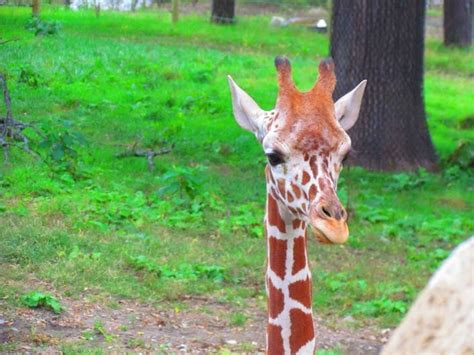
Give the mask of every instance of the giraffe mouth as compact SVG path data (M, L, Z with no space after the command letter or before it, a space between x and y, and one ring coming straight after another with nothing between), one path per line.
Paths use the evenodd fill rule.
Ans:
M316 219L311 225L314 234L318 242L322 244L342 244L346 242L349 235L349 231L347 225L345 221L327 220Z
M312 229L318 242L322 244L334 244L320 229L313 227Z

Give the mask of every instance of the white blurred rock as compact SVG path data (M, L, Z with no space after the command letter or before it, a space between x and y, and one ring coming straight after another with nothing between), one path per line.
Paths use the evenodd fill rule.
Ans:
M287 20L286 22L285 18L277 16L273 16L270 23L271 26L280 27L284 27L288 25Z
M453 251L450 257L446 259L430 280L428 284L419 296L402 322L393 334L387 345L383 350L382 355L443 354L474 354L474 236L464 242Z
M318 28L322 28L320 29L327 28L327 24L325 20L323 19L321 19L317 21L316 26Z

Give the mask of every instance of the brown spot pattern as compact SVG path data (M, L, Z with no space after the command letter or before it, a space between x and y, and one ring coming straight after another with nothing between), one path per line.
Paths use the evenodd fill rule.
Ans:
M299 199L301 196L301 191L298 186L297 186L293 183L292 182L291 186L294 193L297 199Z
M267 165L265 168L266 177L267 183L272 182L272 184L275 184L275 182L272 174L271 171L270 167Z
M280 215L277 203L276 201L271 194L268 194L267 199L267 208L268 216L267 214L268 223L273 226L277 227L280 232L285 233L286 233L286 227L284 222ZM274 191L272 188L272 192Z
M290 203L294 201L294 198L292 194L290 194L292 193L288 191L287 196L288 203L289 201Z
M271 270L278 276L283 279L285 275L285 266L287 247L287 241L278 239L274 237L270 236L269 239L269 262Z
M268 300L268 309L269 315L271 318L275 318L283 311L284 305L284 296L281 290L280 290L273 286L273 284L269 278L268 283L268 293L269 291Z
M310 308L311 306L311 284L309 278L307 278L304 280L298 281L291 284L289 288L290 297L304 305L305 307Z
M293 229L297 229L301 227L301 225L302 221L299 219L295 219L294 221L293 219L292 225Z
M307 314L302 311L298 309L292 309L290 312L291 325L290 346L292 354L296 352L309 341L314 338L314 329L313 322L311 314Z
M278 188L281 195L285 200L286 197L286 193L285 180L283 179L279 179L278 182Z
M325 157L322 162L322 165L324 169L326 169L327 172L328 166L328 158Z
M294 215L298 214L297 213L297 210L293 208L288 206L289 207L287 207L290 212Z
M273 354L277 355L284 354L284 350L283 341L281 334L282 328L279 326L269 324L267 325L268 345L267 354Z
M318 174L317 164L316 160L316 156L312 156L309 163L310 166L314 177L316 178Z
M323 178L319 178L318 180L321 191L322 191L326 190L327 186L327 184L325 180Z
M292 270L292 274L295 274L301 270L306 266L306 255L305 251L306 247L306 242L304 237L299 237L294 240L293 253L294 261Z
M310 181L310 175L305 171L303 171L302 180L302 184L305 185Z
M311 186L309 190L309 200L312 201L313 201L316 195L317 191L316 185L314 184L312 185Z

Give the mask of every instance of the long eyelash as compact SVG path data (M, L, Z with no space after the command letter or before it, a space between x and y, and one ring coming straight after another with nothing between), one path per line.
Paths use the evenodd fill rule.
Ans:
M267 154L266 155L271 166L276 166L281 164L285 162L283 155L279 152L277 151L272 152Z

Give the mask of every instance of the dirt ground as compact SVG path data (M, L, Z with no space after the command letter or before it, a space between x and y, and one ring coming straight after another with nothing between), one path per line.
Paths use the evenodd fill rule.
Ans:
M233 353L263 353L265 344L265 311L253 306L242 312L247 319L242 326L231 325L229 320L234 311L228 304L204 297L190 297L182 297L180 310L164 304L155 307L128 300L120 300L115 307L66 298L59 299L66 310L58 315L46 309L10 308L0 299L0 348L7 352L46 353L57 353L69 349L101 349L106 352L146 352L206 354L226 350ZM317 327L317 346L321 349L340 349L345 354L377 354L388 336L387 331L377 331L373 329L352 330L348 328L331 329L321 325L321 319L316 319ZM340 324L345 324L343 319Z

